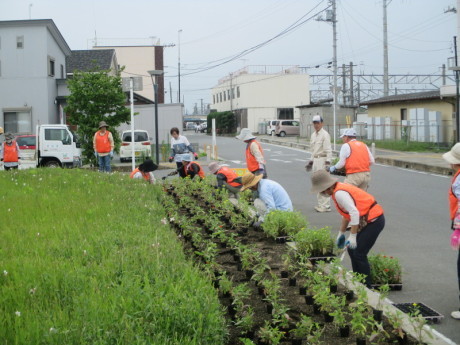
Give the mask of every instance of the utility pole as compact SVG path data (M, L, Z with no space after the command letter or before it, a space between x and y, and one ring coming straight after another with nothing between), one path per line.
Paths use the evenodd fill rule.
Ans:
M455 118L456 120L456 142L460 141L460 133L459 104L460 104L459 99L459 88L460 90L459 83L460 85L459 76L458 63L457 42L457 36L454 36L454 40L455 60L455 70L456 90L456 110L455 108L456 114Z
M178 103L180 103L181 99L181 84L180 69L181 71L180 65L181 67L180 60L180 35L182 31L182 29L178 30Z
M344 64L342 64L342 94L343 104L345 105L347 104L346 95L346 65Z
M172 92L171 81L169 81L170 96L170 103L172 103Z
M383 62L384 66L384 76L383 80L384 92L384 97L389 96L389 88L388 67L388 50L387 17L387 7L391 2L391 0L387 3L387 0L383 0L383 38L384 60Z
M353 64L351 61L349 65L350 71L350 105L353 106L354 106L354 100L353 83Z

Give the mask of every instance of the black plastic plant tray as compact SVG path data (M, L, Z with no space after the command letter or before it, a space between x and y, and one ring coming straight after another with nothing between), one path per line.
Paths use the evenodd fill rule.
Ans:
M439 321L444 318L444 316L431 308L422 303L418 303L411 302L413 303L394 303L393 305L397 308L404 312L404 313L409 314L413 313L417 310L419 311L421 316L428 321L435 323L441 322Z
M389 287L391 291L401 291L403 286L402 284L387 284ZM379 290L381 286L386 285L384 284L373 284L370 286L374 289Z

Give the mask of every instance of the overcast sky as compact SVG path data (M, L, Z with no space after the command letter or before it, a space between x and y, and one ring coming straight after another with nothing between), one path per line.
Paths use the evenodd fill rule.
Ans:
M315 20L318 13L329 7L328 0L91 0L0 0L0 20L41 19L53 19L58 28L72 50L89 49L93 46L96 36L98 45L145 45L159 42L164 45L172 45L165 48L165 89L169 92L169 82L172 87L173 101L177 102L178 42L180 29L181 90L187 110L191 112L194 104L209 103L211 99L210 89L217 84L219 79L247 65L286 65L312 66L311 74L329 73L325 67L313 68L317 65L323 66L332 60L332 24ZM456 0L388 0L389 74L439 74L441 65L453 54L453 38L456 34L457 22L455 13L444 13L447 8L456 6ZM383 74L383 12L381 0L337 0L338 40L338 64L353 62L356 66L355 73L368 73ZM167 103L170 99L169 93L164 97Z

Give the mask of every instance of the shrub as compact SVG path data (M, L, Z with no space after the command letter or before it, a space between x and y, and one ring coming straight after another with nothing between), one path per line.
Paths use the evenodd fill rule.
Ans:
M371 279L373 283L378 285L389 284L402 284L402 269L400 263L398 259L392 256L388 256L380 254L376 255L369 255L368 258L370 264L371 270Z
M281 236L293 236L303 229L307 228L307 222L303 215L299 212L292 212L288 211L274 210L269 213L265 218L262 227L265 233L269 236L274 238Z
M307 229L299 232L294 236L298 252L298 255L306 256L309 257L322 256L333 253L334 246L334 242L331 236L330 228L326 227L325 228L315 229Z

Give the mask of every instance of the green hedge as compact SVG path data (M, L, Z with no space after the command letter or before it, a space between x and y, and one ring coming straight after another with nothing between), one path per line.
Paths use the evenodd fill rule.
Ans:
M2 222L0 248L0 337L2 344L159 344L225 344L226 326L216 292L209 281L185 257L176 235L168 225L162 222L164 214L161 204L162 191L159 186L146 185L145 181L131 180L126 173L105 174L81 170L47 169L16 171L0 171L0 189L4 191L0 211Z
M210 133L212 128L212 119L216 119L216 130L217 134L224 134L235 133L237 124L236 121L236 117L234 113L230 111L224 112L214 112L210 113L207 117L207 132Z

